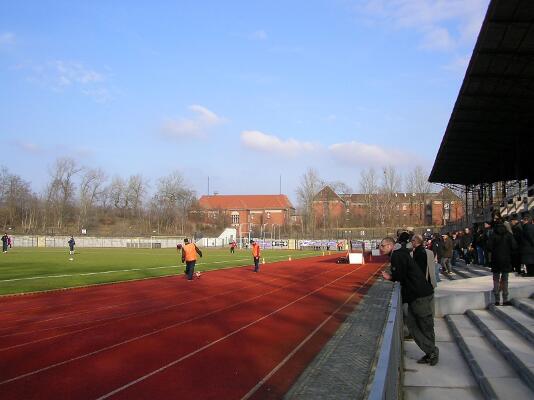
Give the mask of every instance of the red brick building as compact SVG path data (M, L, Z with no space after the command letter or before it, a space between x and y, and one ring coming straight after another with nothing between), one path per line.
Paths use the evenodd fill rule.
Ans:
M337 228L353 226L410 226L441 225L461 219L464 215L463 201L449 189L445 188L437 193L398 193L384 194L380 193L374 194L337 194L329 186L325 186L315 197L313 204L313 210L317 227Z
M208 223L216 221L222 218L227 221L226 226L230 226L235 227L238 231L238 236L247 236L251 231L251 234L258 236L263 232L273 232L276 234L284 227L289 224L295 212L295 210L288 198L284 195L212 195L210 196L202 196L199 200L199 204L200 210L203 215L203 220Z

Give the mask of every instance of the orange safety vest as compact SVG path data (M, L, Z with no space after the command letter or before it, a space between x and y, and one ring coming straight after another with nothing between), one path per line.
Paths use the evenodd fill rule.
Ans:
M197 256L196 247L194 243L190 243L182 247L185 254L185 261L195 261L197 260Z
M259 244L255 243L252 246L252 251L253 257L259 257L260 255L260 248Z

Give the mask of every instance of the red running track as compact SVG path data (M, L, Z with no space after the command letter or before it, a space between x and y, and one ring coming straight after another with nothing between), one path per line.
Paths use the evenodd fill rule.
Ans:
M259 399L281 398L298 376L335 332L341 323L365 294L381 269L381 264L367 264L363 266L336 264L334 257L317 257L309 259L265 264L257 275L248 267L209 272L192 282L177 276L33 295L0 298L0 394L2 399Z

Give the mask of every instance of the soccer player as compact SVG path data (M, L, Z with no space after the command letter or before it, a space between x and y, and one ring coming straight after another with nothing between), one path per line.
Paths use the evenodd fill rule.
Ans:
M71 256L69 260L73 260L74 251L75 241L73 237L72 235L68 242L69 248L69 252L70 256Z
M260 251L260 247L258 243L254 240L251 240L252 252L255 267L254 268L254 272L259 272L259 267Z
M186 268L185 273L190 282L193 278L194 270L197 258L197 254L202 258L202 253L194 243L189 243L189 241L186 237L184 240L184 244L182 247L182 262L186 264Z
M6 232L1 238L2 241L2 245L3 253L7 253L8 247L8 236Z

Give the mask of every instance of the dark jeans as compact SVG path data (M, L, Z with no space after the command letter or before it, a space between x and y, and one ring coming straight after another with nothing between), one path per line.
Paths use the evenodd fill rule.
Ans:
M187 279L190 280L194 279L193 278L193 275L196 262L196 260L192 260L194 261L186 261L186 267L185 274L187 275Z
M433 310L432 304L434 301L434 295L429 295L431 296L421 297L408 304L408 311L406 319L406 324L417 345L428 355L436 351L434 327Z
M452 266L456 266L456 263L459 258L459 254L458 250L453 250L452 258L451 260L451 264Z
M478 260L477 264L480 265L485 265L485 257L484 250L482 247L478 246L476 248L478 256Z
M259 257L254 257L254 266L255 264L254 272L258 272L259 270Z

